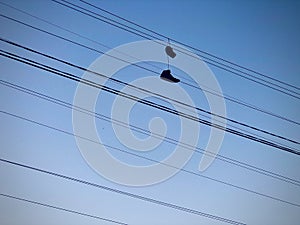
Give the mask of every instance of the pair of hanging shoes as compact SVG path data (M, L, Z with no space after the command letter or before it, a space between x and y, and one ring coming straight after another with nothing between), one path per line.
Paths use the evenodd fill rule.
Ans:
M168 69L169 70L165 70L161 73L160 78L169 82L176 83L180 82L180 80L176 78L171 75L171 71Z
M160 74L160 78L169 82L176 83L180 82L180 80L176 78L171 75L171 71L169 69L167 70L162 71L161 76ZM172 58L173 58L177 55L176 54L173 50L171 46L167 45L169 46L166 46L165 51L168 56ZM168 66L169 64L169 59L168 61Z

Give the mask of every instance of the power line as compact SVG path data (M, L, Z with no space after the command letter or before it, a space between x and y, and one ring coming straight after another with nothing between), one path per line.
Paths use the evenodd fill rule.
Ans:
M300 99L299 95L300 93L294 91L271 82L242 71L231 66L226 65L223 63L218 62L214 60L201 55L202 58L207 59L202 61L231 73L232 74L239 76L256 83L277 91L295 98ZM63 2L53 0L52 1L71 9L83 14L91 17L126 31L155 42L160 43L154 40L153 41L154 36L148 34L150 38L146 36L147 34L144 32L128 26L112 19L106 17L94 12L77 5L64 0L60 0ZM174 49L184 54L194 57L194 56L181 49L181 47ZM64 4L62 2L68 3L69 5ZM77 9L71 6L79 8ZM85 12L79 9L85 10Z
M202 88L201 90L203 91L219 97L225 98L225 99L235 103L266 114L286 121L292 123L299 125L300 125L300 123L290 119L273 113L249 104L231 96L227 95L223 93L222 94L217 92L210 91L206 89ZM46 23L57 28L84 39L108 49L112 49L112 47L110 47L100 42L87 37L70 30L58 25L36 16L17 8L12 6L5 3L0 2L2 4L6 6L24 14L31 17ZM200 89L199 87L182 81L182 83L186 85L196 89ZM143 62L146 63L146 64L159 69L161 70L163 69L159 67L152 64L148 62ZM114 50L117 51L117 52L130 57L134 58L136 58L128 54L120 51ZM186 79L186 78L177 74L175 75L178 76L182 79Z
M112 223L122 225L128 225L127 223L119 222L114 220L101 217L94 215L89 214L73 210L62 207L57 206L44 203L23 198L12 195L1 193L0 192L0 196L16 200L28 203L49 208L54 209L65 212L87 217L95 219Z
M181 106L181 105L194 109L198 111L212 116L216 116L222 119L224 119L228 121L251 129L257 131L270 135L274 137L282 139L296 144L300 144L299 142L286 137L281 136L265 130L261 129L233 119L218 115L219 114L208 112L210 111L197 107L191 106L185 103L157 93L133 85L126 82L121 81L117 79L109 77L103 74L93 71L87 69L69 62L57 58L32 49L16 43L2 38L0 36L0 40L9 44L23 49L45 57L54 60L81 70L84 71L89 72L95 75L107 78L108 79L113 81L113 82L125 85L142 92L160 97L160 98L169 100L178 104ZM238 129L240 128L234 127L232 127Z
M279 80L267 75L263 74L252 69L250 69L232 62L225 59L212 54L181 42L161 34L138 24L127 19L102 8L83 0L79 0L82 2L92 7L108 14L124 21L140 28L154 34L163 39L172 41L173 42L179 44L188 48L204 54L214 58L216 59L245 70L256 74L269 79L285 85L294 88L298 90L300 90L300 88L295 86ZM62 1L77 7L81 9L83 9L96 15L100 16L104 18L112 21L116 23L121 24L114 20L108 18L76 5L64 0L60 0ZM156 37L151 36L148 34L150 37L159 39ZM127 29L128 27L129 26L127 26L123 24ZM182 49L180 46L176 45L178 47ZM135 29L131 27L129 27L132 29ZM225 66L227 65L223 64L221 64ZM60 2L54 1L58 3ZM216 62L218 61L214 61L212 62ZM144 31L143 34L145 34Z
M291 123L298 125L300 125L300 122L296 121L286 117L274 113L266 110L254 105L252 105L243 101L239 99L223 93L223 94L217 92L213 90L201 89L204 91L216 96L221 97L227 100L240 105L256 111L275 117L279 119L284 120ZM195 89L199 89L199 87L192 84L190 84L182 81L180 82Z
M213 156L217 159L222 161L239 167L245 169L279 180L298 186L300 186L300 181L269 171L254 166L231 158L226 157L220 154L216 155L209 151L205 152L207 151L196 146L189 145L189 144L177 141L169 137L165 137L161 135L154 132L150 132L154 137L158 139L163 140L171 144L178 144L188 150L193 151L195 150L196 153L208 155ZM132 129L137 132L147 135L151 134L148 130L129 124L123 122L96 112L93 112L83 108L47 95L16 85L6 81L0 80L0 84L14 89L30 95L47 101L79 112L87 114L87 115L96 117L98 119L106 121L123 127ZM75 134L66 132L34 121L6 112L2 111L2 113L22 119L42 126L75 136ZM109 148L115 148L101 143L99 143ZM124 151L119 149L117 150Z
M300 90L300 88L296 86L290 84L274 78L265 74L256 71L237 64L221 57L219 57L208 52L194 47L166 36L155 31L151 29L149 29L136 23L118 15L111 12L93 4L83 0L79 0L82 2L90 6L108 14L124 21L134 25L147 31L167 40L169 39L169 40L173 42L181 45L201 53L205 54L218 60L220 60L229 64L245 70L256 74L269 79L285 85L295 89Z
M62 71L54 68L23 57L1 50L1 55L3 56L23 63L43 70L51 73L57 75L70 79L77 82L80 82L86 85L103 90L110 93L115 94L151 107L167 112L171 114L179 116L204 124L208 126L213 127L238 136L260 143L282 150L288 152L298 155L300 155L299 151L271 142L261 138L256 137L252 135L248 134L226 127L211 122L206 120L202 119L196 117L170 108L153 102L145 99L140 99L134 95L130 95L121 91L102 85L96 83L79 77L73 74Z
M106 186L94 183L84 180L69 176L43 169L24 164L9 160L1 158L0 159L1 162L24 168L42 173L60 178L71 181L90 186L100 189L118 194L123 195L140 200L163 206L174 209L180 211L196 215L224 222L229 224L240 225L245 225L244 223L238 222L233 220L218 216L206 213L196 210L181 206L162 201L140 195L135 194Z
M7 112L3 111L0 111L0 113L2 113L22 120L41 126L45 127L49 129L53 130L66 134L70 136L78 137L79 138L96 144L105 146L106 147L115 151L117 151L139 158L144 159L148 161L163 165L186 173L195 176L206 179L237 189L253 194L263 197L267 198L284 203L288 204L293 206L300 207L300 205L296 203L295 203L285 200L269 195L265 194L246 188L237 185L224 181L211 177L201 174L175 166L147 157L142 156L119 148L96 141L92 140L88 138L77 135L67 131L38 122L34 120L30 119L20 116Z
M291 141L291 142L299 144L299 142L289 139L279 135L273 134L269 132L258 128L254 128L253 126L250 126L244 123L241 123L237 121L227 118L225 118L231 122L237 123L237 124L248 127L249 128L254 129L261 132L272 135L285 140ZM51 34L57 37L61 38L65 40L66 39L62 37L48 32L35 27L32 27L30 24L29 26L35 29L37 29L44 32L48 34ZM195 108L198 110L207 113L211 115L218 116L220 117L220 116L216 114L212 114L212 113L205 110L199 109L201 108ZM11 42L9 43L12 44L13 44L19 47L22 47L19 45L17 45ZM29 25L27 24L22 23L24 22L17 21L25 25ZM79 44L70 40L67 40L73 43ZM2 41L7 41L1 38ZM116 57L109 55L110 56L114 58L116 58ZM190 106L186 104L184 105L190 107ZM169 98L165 96L164 96L164 98ZM185 104L184 103L181 102L181 104ZM4 16L6 18L7 18L9 17ZM155 71L150 71L153 72L155 73ZM29 50L28 48L25 50ZM98 50L92 49L96 51ZM100 53L104 53L100 51ZM82 46L81 44L78 45ZM224 119L224 117L221 117L222 118ZM12 19L13 18L9 18L10 19ZM35 53L37 53L36 50ZM93 72L94 74L96 73L94 72ZM13 20L15 21L14 18ZM83 46L86 47L88 46ZM40 54L39 52L38 54ZM117 59L119 59L118 57ZM123 59L122 61L124 61ZM136 66L138 66L137 64ZM127 85L129 85L128 83ZM172 101L174 101L173 99Z
M101 54L104 54L110 57L115 59L126 63L131 63L118 57L113 56L106 53L97 49L79 43L64 37L47 31L37 27L35 27L31 25L18 20L7 16L2 14L0 14L0 16L7 19L23 25L29 27L33 29L49 35L57 38L62 40L76 45L90 50ZM160 74L155 71L142 66L135 64L131 64L134 66L145 70L151 72L155 74Z
M230 96L226 95L223 96L222 94L210 91L202 88L201 90L209 93L219 97L224 97L225 99L244 106L258 111L278 118L295 124L300 125L300 123L298 122L276 114L259 108L255 106L251 105L248 104ZM127 61L117 57L112 56L108 54L98 50L81 44L73 41L69 39L65 38L49 32L22 22L6 16L4 15L0 15L15 22L20 23L23 25L47 34L53 36L80 46L96 52L101 53L118 60L129 63ZM40 18L11 6L3 3L3 4L16 10L21 12L47 23L52 25L65 31L69 32L78 36L86 39L93 42L105 47L108 48L107 46L103 44L85 37L81 35L61 27L57 25ZM153 74L158 74L157 72L135 64L132 65L141 68L139 69L144 69L148 71L155 73ZM182 83L193 88L200 89L200 88L191 84L184 82L180 82ZM149 63L146 64L149 64L153 66L153 65Z
M111 19L107 17L101 15L92 11L86 9L70 2L62 0L62 2L61 2L54 0L50 0L56 3L64 6L75 11L80 12L80 13L91 17L106 23L123 30L134 34L140 37L147 39L153 38L154 39L158 39L159 41L163 41L163 40L139 30L126 25L119 22ZM86 11L86 12L83 11L78 9L82 9ZM62 3L64 2L68 4L66 4ZM71 7L74 6L78 8ZM93 14L88 14L91 13Z
M299 151L280 145L274 143L261 138L256 137L242 132L216 124L206 120L202 119L196 117L170 108L153 102L145 99L140 99L134 95L130 95L121 91L102 85L96 83L79 77L73 74L64 72L65 71L58 70L54 68L23 57L1 50L1 55L3 56L23 63L49 72L53 74L58 75L70 79L74 81L83 83L89 86L97 88L132 100L157 109L179 116L210 126L236 135L242 137L279 149L285 151L295 154L300 155Z

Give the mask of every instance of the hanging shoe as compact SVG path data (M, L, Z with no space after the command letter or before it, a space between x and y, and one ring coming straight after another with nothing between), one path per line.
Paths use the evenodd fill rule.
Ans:
M173 49L172 47L168 46L166 46L165 50L166 54L172 58L175 58L176 54Z
M180 82L180 80L176 78L171 75L171 71L168 69L169 70L165 70L161 73L160 78L169 82L176 83Z

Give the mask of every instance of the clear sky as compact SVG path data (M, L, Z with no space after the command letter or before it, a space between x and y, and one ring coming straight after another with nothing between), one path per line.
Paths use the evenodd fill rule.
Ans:
M7 112L69 132L73 132L72 110L3 85L3 80L73 104L78 83L1 56L0 64L0 128L1 158L62 174L98 184L247 224L283 224L296 225L300 219L300 159L297 155L226 133L220 149L219 154L295 180L293 184L251 171L216 159L205 171L200 172L198 168L202 155L194 152L183 168L195 174L180 171L165 181L146 186L134 187L113 182L90 167L82 155L74 137L3 113ZM300 88L300 17L300 1L106 1L86 0L91 3L166 36L262 73ZM134 225L167 224L227 224L220 221L180 211L41 173L0 162L0 194L6 194ZM7 16L98 50L104 53L119 46L144 39L48 0L14 0L0 0L1 14ZM300 103L299 98L291 97L207 64L217 80L224 95L231 96L258 108L290 119L297 123L292 123L246 107L225 99L227 117L300 142ZM25 46L87 68L103 54L73 44L17 23L1 16L1 37ZM39 206L0 196L0 224L112 224L112 223ZM174 151L175 146L164 141L153 150L145 152L132 149L117 139L111 123L96 119L96 128L102 142L140 156L162 161ZM166 135L176 140L180 137L180 122L179 117L136 103L130 112L129 123L147 130L152 117L160 117L165 121L167 128ZM84 72L19 49L1 41L2 50L23 56L82 77ZM113 74L114 78L127 82L159 75L133 66L129 66ZM198 107L211 110L203 92L181 83L169 87L182 87ZM99 113L110 117L115 95L101 92L94 108ZM136 166L148 166L154 163L109 149L110 154L121 162ZM197 148L205 148L209 139L210 128L201 124ZM299 145L244 128L269 140L299 150ZM159 73L168 66L163 62L137 63ZM196 85L181 68L171 67L172 71L183 81ZM22 12L20 10L86 37L93 42L60 29ZM148 96L148 100L174 108L161 99ZM74 4L102 13L77 0ZM215 179L242 188L238 188L208 179L203 176ZM138 138L145 139L147 135L132 131ZM110 86L119 90L124 87L107 82ZM107 162L99 157L95 162L102 165ZM158 78L158 85L171 85ZM192 137L195 130L190 129L187 136ZM179 51L173 61L182 56ZM129 174L120 173L126 179ZM88 131L85 136L90 139Z

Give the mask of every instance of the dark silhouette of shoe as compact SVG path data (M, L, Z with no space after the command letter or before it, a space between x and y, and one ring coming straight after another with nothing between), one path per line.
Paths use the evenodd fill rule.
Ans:
M172 58L175 58L176 54L173 50L173 48L169 46L166 46L165 50L166 54Z
M165 70L161 73L160 78L169 82L176 83L180 82L180 80L176 78L171 75L171 71L169 70Z

